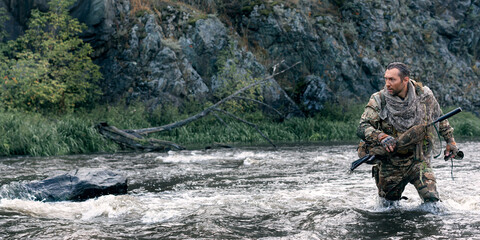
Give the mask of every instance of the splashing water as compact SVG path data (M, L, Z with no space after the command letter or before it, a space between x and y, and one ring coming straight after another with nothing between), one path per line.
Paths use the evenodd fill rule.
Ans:
M304 239L425 238L433 239L460 238L468 239L480 235L480 155L477 142L459 143L466 155L464 160L455 162L455 180L450 179L450 163L435 159L433 165L442 202L435 204L423 204L412 185L408 185L404 193L409 198L393 204L384 204L378 197L369 166L363 165L349 175L348 171L351 161L356 160L355 145L333 145L286 146L275 150L268 148L250 148L139 154L85 155L43 158L5 158L0 161L0 239L20 239L24 238L45 239L83 239L130 238L153 239L169 238L180 239L191 238ZM81 202L40 202L31 200L15 186L27 181L37 180L69 170L84 167L103 167L122 171L129 178L129 194L116 196L109 195Z

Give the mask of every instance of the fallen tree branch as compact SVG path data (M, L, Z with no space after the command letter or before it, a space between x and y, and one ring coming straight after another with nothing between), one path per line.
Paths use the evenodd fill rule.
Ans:
M142 137L139 137L133 134L128 133L113 126L111 126L106 123L99 123L96 127L101 134L108 138L112 140L124 148L127 148L135 150L152 151L163 151L167 150L171 148L178 150L184 150L184 147L172 142L155 139L146 139Z
M106 123L99 123L96 127L101 134L119 144L124 148L128 148L136 150L157 151L164 151L173 148L173 149L182 150L185 148L175 143L156 139L148 139L144 138L145 135L158 132L169 131L175 128L181 127L202 118L215 111L220 112L246 124L255 128L272 146L276 147L276 145L254 124L236 116L229 112L218 108L218 107L226 102L236 98L241 99L238 95L249 89L271 80L275 82L274 77L287 71L299 64L301 62L298 62L276 73L276 65L274 68L273 73L242 88L236 91L227 97L222 99L216 103L200 112L194 115L182 120L162 126L156 127L139 129L121 130L113 126L110 126ZM281 113L270 106L259 101L251 99L243 98L245 100L253 101L269 108L273 110L283 117ZM214 114L220 121L226 124L218 115Z
M251 101L263 106L271 110L276 113L283 119L285 117L281 112L269 105L263 102L259 101L258 100L244 97L238 97L238 96L233 99L237 99L247 101Z
M235 119L253 127L259 132L261 136L269 142L272 146L276 148L276 145L260 130L257 125L247 121L239 117L238 117L231 113L227 111L220 109L217 108L213 110L220 112L229 116Z
M148 128L133 130L132 131L140 135L144 135L157 132L168 131L174 128L180 127L206 116L216 108L222 104L230 100L238 95L243 92L249 89L267 81L278 75L283 73L287 71L300 63L299 61L293 65L277 73L273 73L273 74L266 77L261 80L256 81L238 90L232 94L225 98L219 101L213 105L207 108L201 112L188 118L173 123L158 127Z
M219 115L213 112L212 114L214 115L216 119L226 127L228 127L228 124L219 116L217 116Z

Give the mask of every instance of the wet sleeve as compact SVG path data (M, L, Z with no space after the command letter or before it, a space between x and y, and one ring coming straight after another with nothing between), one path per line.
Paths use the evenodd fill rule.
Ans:
M453 130L454 130L450 125L448 121L449 120L445 120L439 123L439 131L442 136L445 140L446 141L451 138L453 138Z
M367 142L378 143L377 137L382 131L378 129L380 125L379 107L374 98L371 97L360 119L359 125L357 129L357 136L363 140Z
M454 130L450 125L448 120L444 120L444 121L439 122L439 132L440 134L444 139L446 141L451 138L453 138L453 132ZM432 95L433 101L432 101L434 112L435 110L434 115L437 118L443 115L443 113L435 97L433 96Z
M449 138L453 138L453 129L448 121L449 120L444 120L438 123L438 130L440 134L446 142ZM432 114L433 118L432 120L434 120L438 118L443 115L442 109L441 109L439 104L438 104L437 100L431 91L430 92L430 101L431 105L430 106L433 110Z
M440 107L437 100L433 94L432 89L431 91L429 87L424 87L423 89L425 93L429 96L427 99L427 105L428 109L431 109L431 118L430 122L438 118L443 115L442 109ZM453 138L453 129L448 121L449 120L444 120L437 124L438 128L438 131L445 141L449 140L447 139Z

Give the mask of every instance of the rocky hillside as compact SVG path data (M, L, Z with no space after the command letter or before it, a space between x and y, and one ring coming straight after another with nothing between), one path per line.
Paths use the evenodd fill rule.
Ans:
M89 28L82 37L95 48L94 61L101 66L104 76L102 87L105 93L105 101L114 102L122 98L145 100L152 107L167 103L181 105L186 99L202 101L213 96L221 87L226 76L260 77L272 71L272 65L282 62L281 69L300 61L299 65L275 79L281 87L273 84L264 87L263 92L265 100L278 106L293 109L292 99L304 112L313 113L323 108L326 103L346 104L366 101L370 94L382 88L384 67L391 61L401 61L410 65L414 79L423 82L432 88L442 106L453 105L476 111L480 110L480 0L393 0L389 1L371 0L331 0L323 1L305 0L261 1L255 0L209 1L189 0L82 0L71 9L71 14L87 24ZM21 33L31 8L46 9L46 0L31 0L27 1L3 0L0 5L4 5L12 17L8 27L12 37Z

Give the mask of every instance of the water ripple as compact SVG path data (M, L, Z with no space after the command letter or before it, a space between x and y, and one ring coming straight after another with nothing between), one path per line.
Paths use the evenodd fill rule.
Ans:
M1 176L0 213L0 238L71 239L102 239L121 238L160 239L164 238L183 239L353 239L375 238L398 239L423 238L434 239L457 238L470 239L480 235L480 155L477 142L460 143L466 159L454 163L454 177L452 181L450 161L434 160L433 165L442 202L435 205L422 204L414 188L408 184L404 194L410 198L391 205L382 203L377 196L377 191L371 176L371 166L361 166L351 174L347 171L351 161L355 160L355 146L350 145L316 146L285 146L275 151L260 148L230 149L160 153L86 155L44 158L7 158L0 161ZM129 181L129 194L117 196L109 195L82 202L62 202L48 203L31 201L26 197L15 197L11 193L19 183L41 179L75 167L100 167L123 170L127 174Z

